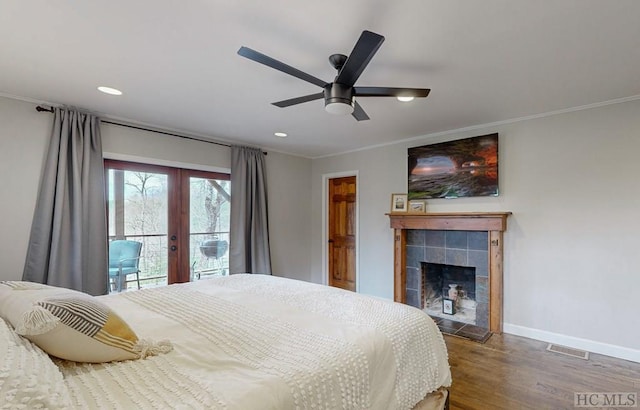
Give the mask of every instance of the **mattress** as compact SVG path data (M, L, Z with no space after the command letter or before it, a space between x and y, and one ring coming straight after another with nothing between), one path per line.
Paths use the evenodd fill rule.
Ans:
M320 285L268 275L239 274L168 286L98 297L131 325L140 338L152 341L167 340L174 346L171 352L138 360L101 364L78 363L56 360L76 406L80 408L124 408L294 409L411 409L431 392L450 385L451 377L443 338L434 322L420 310L390 301Z

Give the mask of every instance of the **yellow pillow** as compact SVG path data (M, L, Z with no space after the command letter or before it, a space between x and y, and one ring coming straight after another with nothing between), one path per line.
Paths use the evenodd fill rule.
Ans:
M67 360L97 363L141 358L141 350L138 345L138 337L125 321L105 305L89 295L72 290L33 283L32 282L0 282L0 315L13 325L17 333L27 338L51 355Z

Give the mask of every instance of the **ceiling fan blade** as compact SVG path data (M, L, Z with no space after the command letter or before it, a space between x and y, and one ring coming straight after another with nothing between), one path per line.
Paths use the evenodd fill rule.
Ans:
M324 98L324 92L319 92L321 93L312 94L295 98L290 99L272 103L272 104L281 108L288 107L294 105L311 101Z
M375 54L384 41L384 37L378 34L365 30L360 37L336 78L335 82L349 86L353 86Z
M239 55L272 68L300 79L324 88L327 84L326 82L302 71L272 58L252 49L242 46L237 52Z
M409 88L375 87L354 87L354 95L358 96L375 97L396 97L403 96L421 98L427 97L430 92L430 89Z
M370 118L356 100L355 102L354 100L354 110L352 114L353 117L358 121L369 120Z

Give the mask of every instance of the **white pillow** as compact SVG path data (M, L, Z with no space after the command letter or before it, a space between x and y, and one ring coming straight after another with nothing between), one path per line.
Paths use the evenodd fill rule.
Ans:
M0 316L10 322L14 327L17 333L27 338L51 355L67 360L97 363L141 358L141 353L137 336L126 322L105 305L89 295L72 290L28 282L0 282Z
M0 407L15 409L59 409L72 407L70 393L64 382L62 374L46 353L26 339L18 335L4 320L0 318Z

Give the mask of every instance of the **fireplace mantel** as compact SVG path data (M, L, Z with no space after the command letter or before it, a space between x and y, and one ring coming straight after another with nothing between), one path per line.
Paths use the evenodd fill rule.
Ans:
M473 231L487 231L489 236L489 330L496 333L502 333L503 279L503 233L506 229L506 221L511 212L462 212L458 213L389 213L390 227L394 229L394 300L406 304L406 230L412 229L421 230L450 230Z

